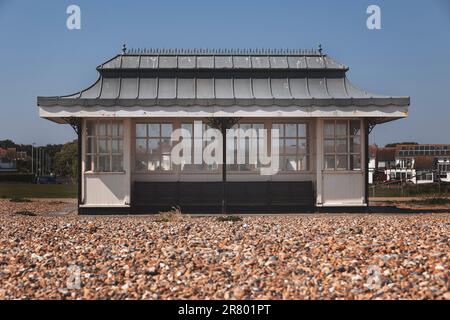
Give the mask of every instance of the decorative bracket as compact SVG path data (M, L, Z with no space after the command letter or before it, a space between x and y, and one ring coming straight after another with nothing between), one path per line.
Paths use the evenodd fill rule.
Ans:
M72 127L77 134L78 136L81 132L81 120L80 118L70 117L68 118L63 118L64 121Z
M368 133L369 134L370 134L374 128L375 128L377 123L376 124L376 119L375 121L369 120L367 121Z
M229 129L239 122L241 118L233 117L212 117L207 119L207 123L210 127L221 130L225 129Z

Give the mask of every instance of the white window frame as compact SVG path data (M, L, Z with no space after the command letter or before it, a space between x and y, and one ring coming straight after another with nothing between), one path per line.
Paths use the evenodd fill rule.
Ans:
M124 125L123 121L117 120L87 120L85 129L86 137L85 141L86 145L84 161L85 159L85 172L90 173L124 173L124 154L123 150L124 138ZM107 157L109 160L109 170L105 170L103 171L99 170L100 166L100 157ZM100 151L100 147L99 140L106 140L107 146L107 151L103 152ZM106 134L100 134L99 129L100 125L106 125ZM114 169L115 166L114 161L115 156L121 159L118 168ZM117 147L118 151L113 151L113 142L118 143ZM113 125L117 125L118 132L114 133L112 131ZM93 124L93 131L89 133L89 126ZM91 145L89 142L91 138Z
M159 158L160 168L162 165L164 156L169 156L169 170L149 170L149 165L148 164L150 160L149 145L149 140L158 140L160 145L163 140L169 139L171 148L172 150L173 144L171 140L171 136L162 135L162 125L172 125L172 132L176 129L176 125L174 122L166 121L151 122L145 121L138 121L134 123L134 153L135 151L134 171L137 173L159 174L162 173L173 173L176 171L172 162L171 155L171 150L167 153L161 152L158 154ZM137 144L138 140L145 140L146 152L145 150L146 162L146 169L139 169L137 164L139 155L142 155L138 151ZM159 136L151 136L149 126L158 124L159 128ZM141 137L137 135L137 129L139 125L146 125L146 135Z
M279 144L280 148L279 152L280 160L280 173L288 173L309 172L311 168L311 125L309 121L274 121L271 123L271 127L273 130L277 126L283 125L282 132L279 132ZM283 167L281 160L285 157L289 157L291 156L295 157L296 168L293 170L288 170ZM286 152L286 140L293 140L296 139L296 150L295 154ZM296 130L296 134L292 137L288 137L286 134L286 126L295 124ZM300 135L299 130L299 125L306 125L306 135L304 136ZM304 157L306 160L306 164L305 169L299 168L299 160ZM300 140L305 140L306 144L306 152L301 152L300 147Z
M363 163L363 154L362 150L363 144L363 127L361 119L334 119L332 120L325 120L323 126L323 170L327 171L352 172L362 171ZM337 140L346 140L346 152L337 152ZM337 134L337 124L346 122L346 134ZM346 157L346 168L338 168L337 163L338 163L337 159L339 156ZM351 133L350 130L352 122L358 122L359 126L359 131L356 135ZM334 157L334 168L326 168L326 157ZM327 152L326 147L326 141L333 141L334 152ZM359 139L359 151L352 150L352 143L353 139ZM333 135L328 136L326 133L326 128L329 123L333 123ZM359 168L353 168L352 159L354 156L359 157Z

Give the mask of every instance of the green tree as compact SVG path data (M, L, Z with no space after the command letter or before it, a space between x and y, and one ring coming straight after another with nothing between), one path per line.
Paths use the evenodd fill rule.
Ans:
M73 181L77 181L78 176L77 174L78 144L76 139L75 141L64 144L60 151L55 154L55 162L54 166L55 172L57 176L68 177Z
M13 141L9 140L0 140L0 147L4 149L13 148L17 147L16 146L16 145Z

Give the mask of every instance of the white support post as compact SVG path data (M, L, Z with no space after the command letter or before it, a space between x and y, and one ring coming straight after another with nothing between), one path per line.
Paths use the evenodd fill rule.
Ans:
M317 118L316 123L316 205L321 206L323 202L323 118Z
M132 167L131 160L131 155L132 131L131 133L132 127L132 122L130 118L125 118L123 125L124 130L123 143L123 163L125 175L124 183L126 184L125 189L127 193L125 197L125 205L131 205L131 171Z

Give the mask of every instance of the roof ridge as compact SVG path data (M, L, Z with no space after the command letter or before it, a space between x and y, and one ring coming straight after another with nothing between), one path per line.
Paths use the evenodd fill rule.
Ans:
M125 46L122 54L129 55L283 55L288 56L292 55L313 56L324 56L320 49L304 49L296 48L298 49L280 48L235 48L231 49L225 48L135 48L127 49Z

